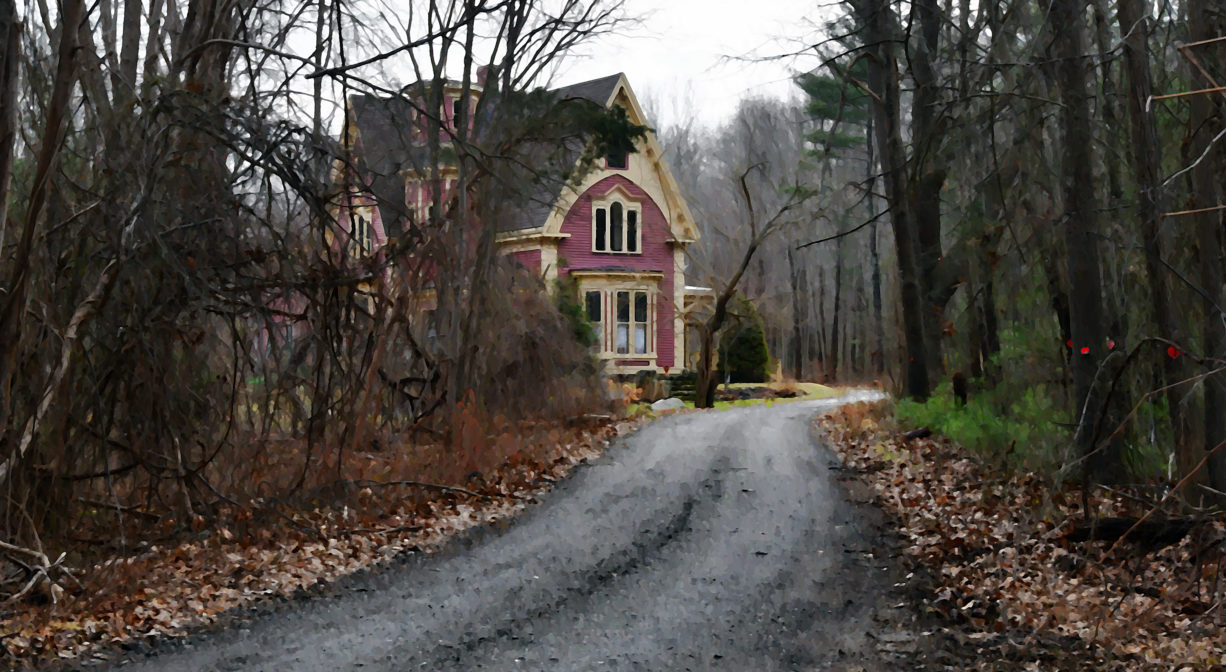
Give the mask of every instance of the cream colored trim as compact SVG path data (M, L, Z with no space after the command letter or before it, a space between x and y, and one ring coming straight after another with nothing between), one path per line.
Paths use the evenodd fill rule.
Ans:
M553 292L554 283L558 276L558 253L557 242L550 244L543 244L541 247L541 268L548 291Z
M674 271L673 276L673 292L674 350L673 355L674 365L681 363L677 368L682 369L687 358L685 321L684 316L686 256L683 246L676 246L673 250Z
M558 277L557 260L557 245L560 239L570 236L566 235L549 237L538 235L530 237L523 237L497 241L498 252L505 255L520 252L539 250L540 254L540 271L545 282L547 291L552 294L554 281Z
M499 241L498 250L499 254L509 254L537 250L541 249L538 241L534 240L521 240L504 243Z
M645 356L634 356L630 357L622 355L614 357L600 357L600 359L606 362L605 367L606 372L612 374L637 374L639 371L652 370L663 374L663 369L656 364L657 358L654 356L649 357ZM645 360L649 362L646 366L618 366L612 363L617 360L634 360L641 361Z
M679 240L697 240L699 236L694 220L676 181L663 158L663 152L653 132L648 131L638 147L639 151L630 155L628 169L615 169L599 168L591 170L578 187L564 187L558 197L555 205L544 225L545 231L552 233L560 232L566 215L581 195L598 182L612 175L622 175L642 188L662 210L669 222L673 237ZM646 117L623 74L606 103L606 107L617 103L626 108L631 122L645 125Z
M663 277L662 273L649 271L643 272L615 272L590 270L586 271L571 271L570 274L576 276L579 297L586 310L586 291L598 291L602 293L602 315L599 351L596 356L606 364L606 371L613 373L632 373L647 369L662 371L658 364L658 326L657 317L659 301L665 300L659 289L659 282ZM648 318L647 327L651 351L642 354L614 352L616 321L615 317L616 305L615 295L616 291L646 291L648 296ZM650 362L644 366L621 367L613 364L615 360L633 360ZM629 336L633 340L633 329Z
M609 278L611 282L624 282L624 278L635 279L649 279L660 280L665 276L663 271L610 270L602 269L573 269L568 272L571 275L582 278L590 278L594 280L600 278Z
M605 195L598 200L592 201L590 229L591 233L591 252L599 254L630 255L641 255L643 244L643 218L641 200L632 197L621 185L617 185ZM635 215L635 249L631 251L627 249L617 250L611 250L611 208L614 203L621 203L623 211L622 219L623 239L623 248L628 248L628 237L624 234L629 221L629 213L633 211ZM606 211L606 222L605 241L607 249L596 249L596 228L597 212L600 208Z
M496 241L501 244L505 244L514 243L522 241L534 241L539 242L565 239L571 237L569 233L548 234L543 232L538 228L524 230L507 232L501 232L496 235Z

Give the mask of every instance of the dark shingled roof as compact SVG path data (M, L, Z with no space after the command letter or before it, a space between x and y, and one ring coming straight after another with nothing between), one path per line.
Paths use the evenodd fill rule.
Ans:
M399 98L383 98L371 95L357 94L350 98L354 122L358 130L357 169L370 182L371 190L382 215L388 235L399 235L401 223L407 215L404 181L399 172L409 165L408 161L413 153L408 120L412 119L412 109L406 100Z
M425 169L426 148L412 144L410 126L412 107L403 97L384 97L356 93L349 99L359 137L357 151L358 169L370 179L372 191L390 235L398 235L400 223L406 218L405 183L399 172L406 169ZM564 179L540 175L522 195L527 201L515 210L515 216L499 220L499 230L504 232L526 230L544 226L564 186ZM622 75L619 73L550 90L561 100L585 100L603 106L612 95ZM567 169L577 161L583 150L581 144L574 142L574 146L542 148L542 156L561 154L561 162Z
M611 95L623 73L617 73L596 79L557 88L553 90L562 99L585 99L605 106Z
M500 221L499 231L506 232L527 230L543 226L554 208L565 184L565 180L542 177L535 181L531 192L515 218ZM623 74L617 73L595 79L559 87L551 90L560 100L584 100L603 106L608 102ZM561 162L569 169L579 158L583 150L581 144L563 148L564 157Z

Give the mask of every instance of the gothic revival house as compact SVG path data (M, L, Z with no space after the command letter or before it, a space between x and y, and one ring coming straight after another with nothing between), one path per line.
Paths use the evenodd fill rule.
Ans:
M649 369L665 374L685 368L686 247L697 241L697 226L650 130L632 153L606 156L576 184L560 185L542 206L526 208L520 217L501 222L497 239L500 250L544 278L551 288L555 279L573 279L590 320L599 335L598 353L611 373L627 374ZM429 184L410 160L423 151L421 135L410 131L415 118L411 106L386 97L356 96L350 100L350 141L355 148L369 193L358 209L351 234L360 249L373 254L395 233L396 220L413 219L432 203ZM553 90L558 99L583 99L606 107L621 106L633 124L649 124L623 73ZM458 85L445 88L442 124L454 125L465 109ZM455 182L454 168L441 166L442 189L449 190ZM474 87L469 110L474 110L481 88Z

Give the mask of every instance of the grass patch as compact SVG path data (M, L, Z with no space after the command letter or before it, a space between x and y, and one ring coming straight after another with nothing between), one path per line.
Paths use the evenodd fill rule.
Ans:
M796 401L821 399L834 397L839 395L840 391L830 387L815 383L807 382L787 382L783 383L735 383L728 385L720 384L716 390L731 389L748 389L765 387L775 390L793 390L797 392L797 396L789 398L772 398L729 400L718 400L713 404L716 410L762 405L771 406L775 403L784 403ZM686 401L686 408L694 408L693 402Z
M982 458L1002 467L1037 471L1043 473L1061 464L1069 439L1068 431L1060 424L1068 422L1067 413L1056 401L1055 396L1041 384L1027 389L1019 396L1014 389L983 390L970 398L965 406L958 404L953 396L950 384L944 383L923 403L904 399L897 402L896 413L900 423L909 427L925 426L973 451Z

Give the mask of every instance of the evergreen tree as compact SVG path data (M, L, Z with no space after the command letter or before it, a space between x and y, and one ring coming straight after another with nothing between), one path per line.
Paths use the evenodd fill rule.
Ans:
M720 379L738 383L759 383L768 380L770 355L761 318L753 311L748 317L729 328L721 341L719 357L719 371Z

